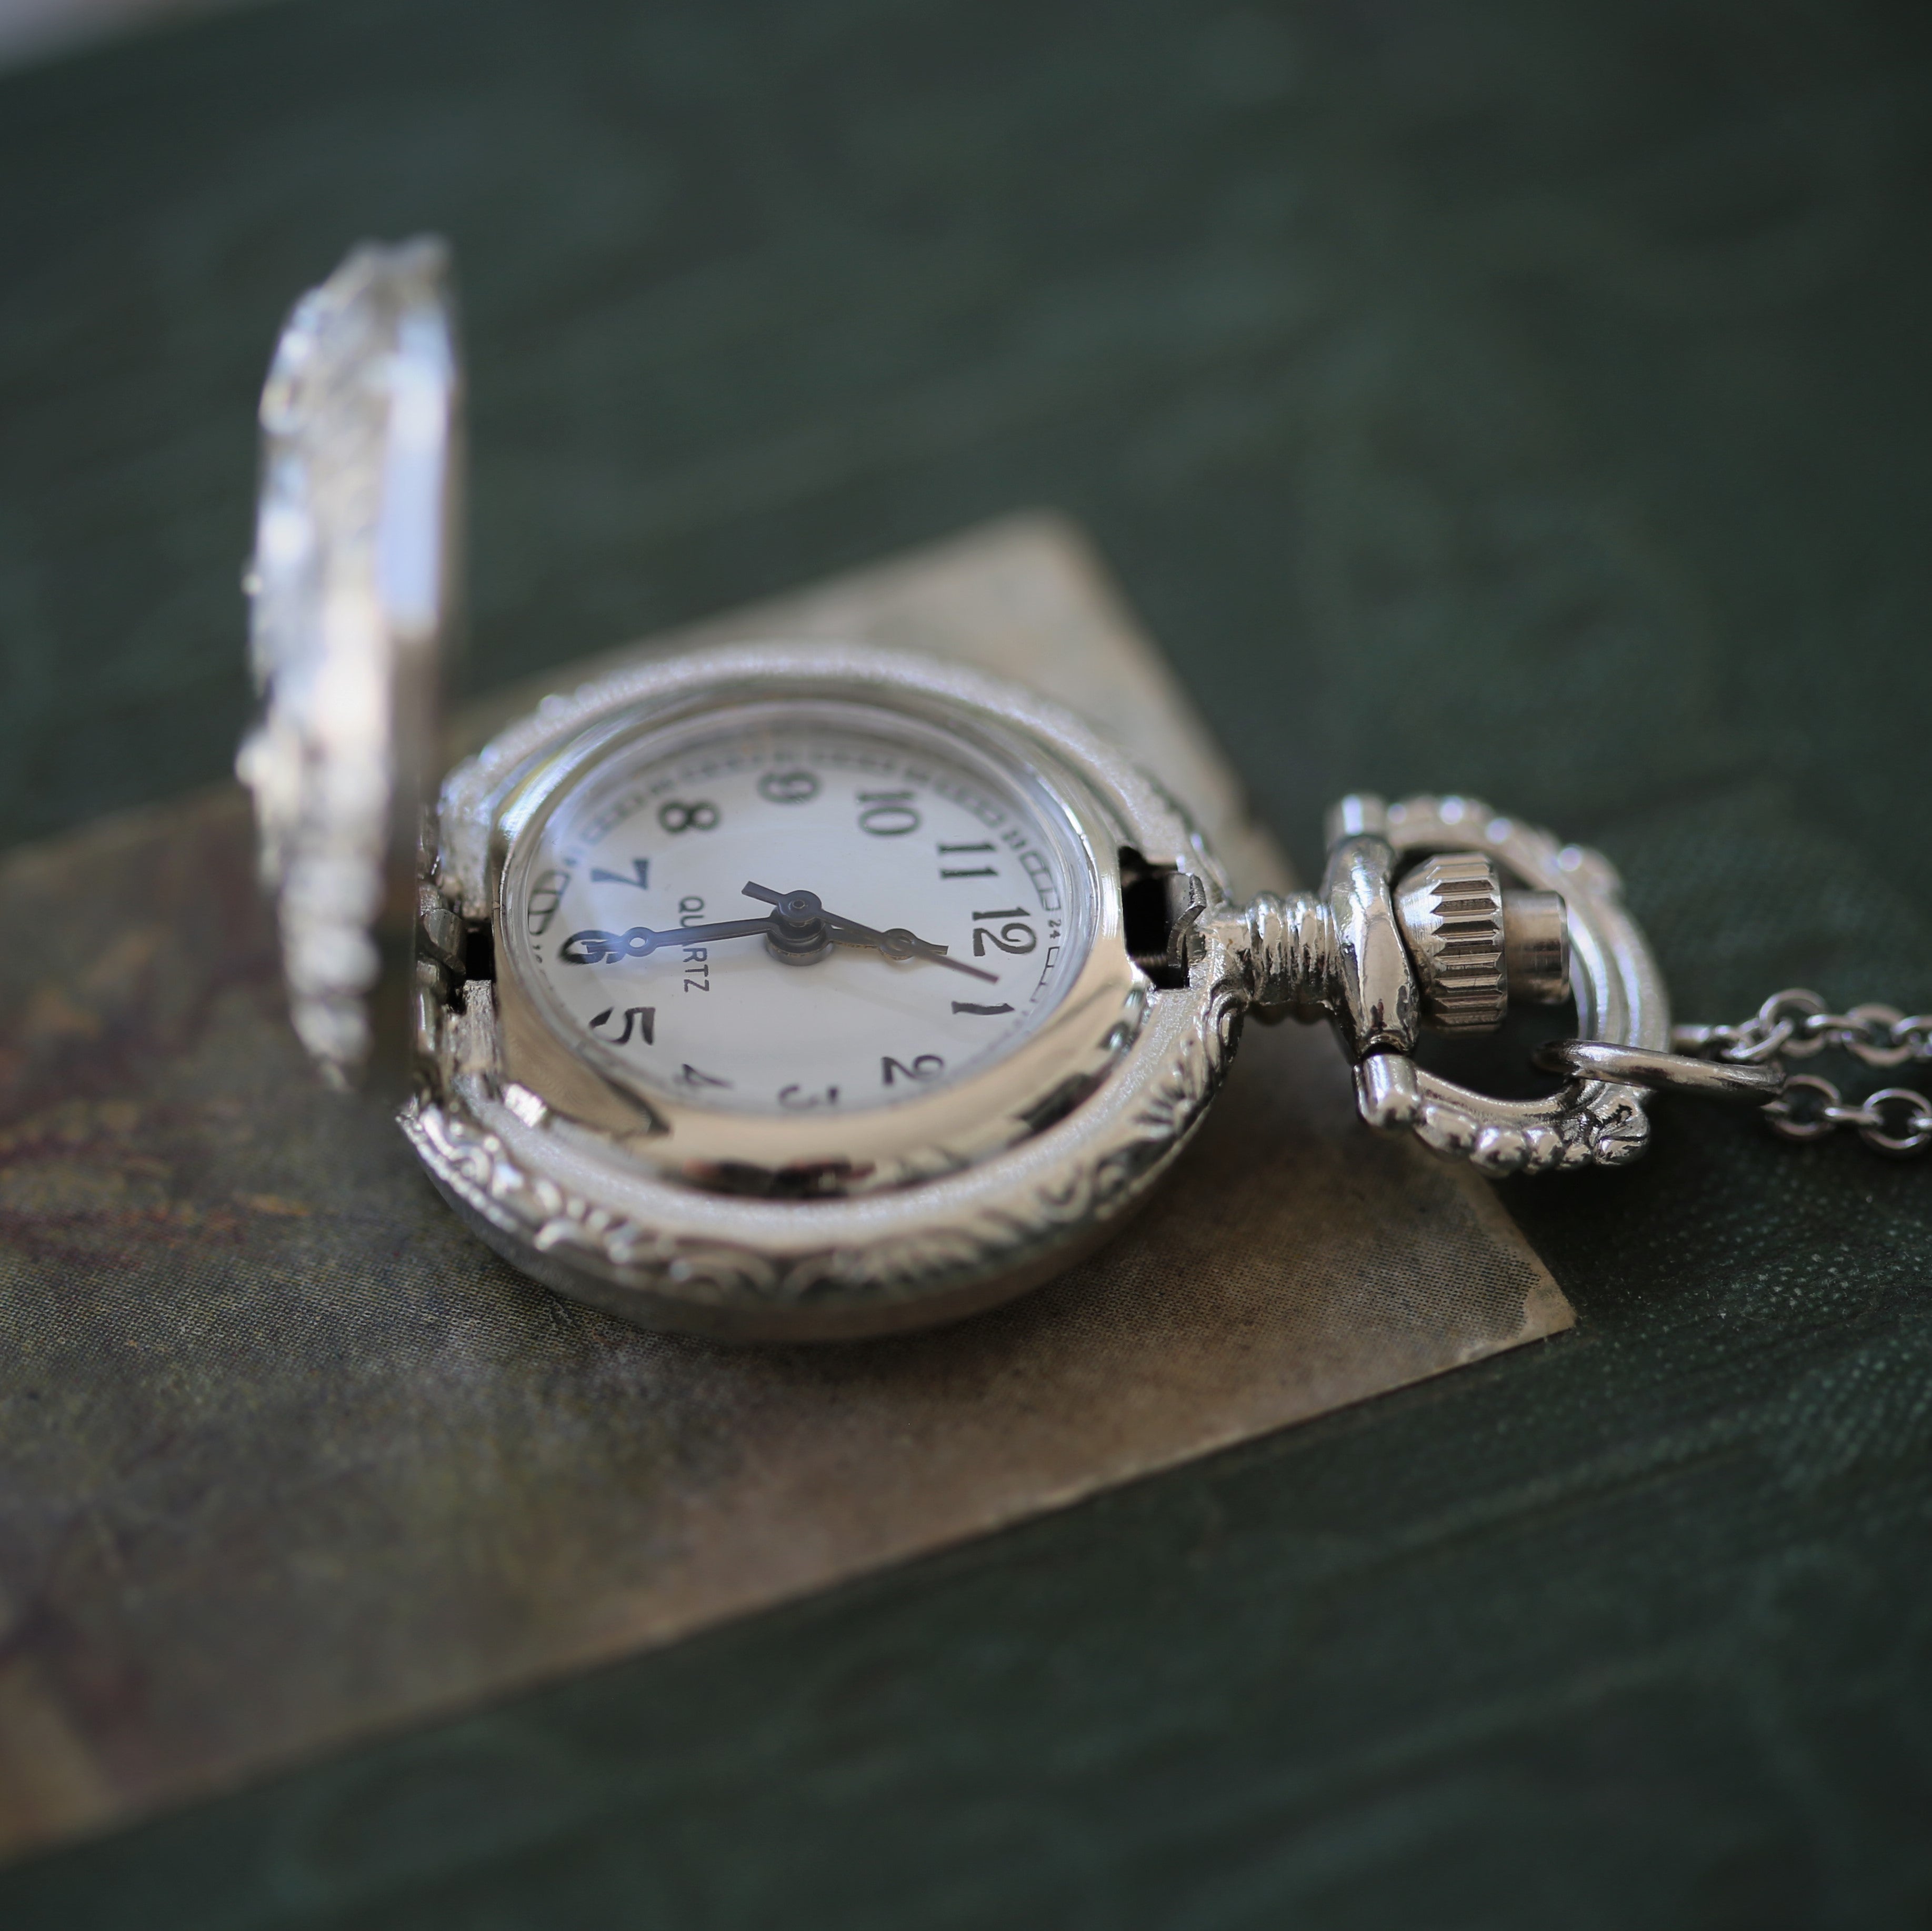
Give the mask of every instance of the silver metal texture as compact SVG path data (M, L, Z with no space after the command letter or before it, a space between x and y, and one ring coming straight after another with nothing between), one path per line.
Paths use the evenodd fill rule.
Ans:
M1503 890L1495 867L1485 856L1473 852L1438 853L1408 872L1396 890L1395 901L1401 931L1414 965L1425 1021L1439 1030L1454 1032L1486 1032L1501 1025L1507 1013L1511 990L1506 973Z
M1423 1016L1423 1000L1416 973L1396 916L1391 888L1395 853L1385 838L1370 831L1346 837L1330 850L1322 889L1328 913L1334 955L1333 981L1339 995L1330 1009L1349 1057L1358 1062L1375 1052L1412 1052Z
M1786 1138L1802 1142L1821 1138L1841 1127L1856 1129L1862 1141L1874 1150L1897 1156L1914 1154L1932 1147L1932 1099L1911 1089L1886 1087L1859 1102L1846 1103L1833 1082L1814 1075L1798 1075L1788 1078L1779 1097L1766 1106L1766 1115L1774 1131Z
M1255 1016L1270 1024L1290 1016L1308 1024L1327 1017L1340 997L1333 924L1328 903L1313 893L1301 892L1286 895L1265 892L1257 895L1238 914L1243 929L1237 946L1246 964Z
M1789 988L1772 994L1748 1020L1736 1025L1682 1025L1672 1029L1676 1049L1742 1063L1781 1057L1807 1059L1828 1048L1846 1051L1868 1066L1886 1069L1913 1061L1932 1062L1932 1015L1908 1015L1876 1002L1859 1005L1840 1015L1830 1012L1820 994L1805 988Z
M1534 892L1558 895L1565 904L1573 989L1584 1028L1616 1045L1661 1051L1670 1038L1667 999L1660 974L1641 934L1622 904L1620 881L1606 859L1462 797L1420 796L1391 805L1366 796L1342 801L1328 821L1342 836L1322 896L1261 897L1238 915L1242 930L1236 946L1245 961L1258 1018L1334 1016L1356 1068L1359 1110L1372 1126L1410 1129L1436 1152L1468 1159L1490 1174L1621 1164L1640 1155L1648 1141L1645 1089L1627 1078L1578 1076L1556 1093L1534 1100L1506 1100L1480 1093L1418 1066L1397 1028L1378 1036L1364 1025L1339 968L1344 921L1366 918L1372 930L1388 877L1401 857L1466 851L1480 855ZM1360 904L1337 904L1337 887L1358 894Z
M1619 877L1603 856L1504 816L1475 799L1423 796L1388 806L1389 836L1400 854L1466 848L1482 851L1529 889L1561 893L1568 907L1574 991L1583 1030L1615 1044L1660 1048L1668 1037L1668 1003L1662 976L1640 931L1622 906ZM1445 1154L1465 1154L1490 1173L1623 1164L1641 1154L1648 1139L1643 1090L1624 1081L1582 1079L1544 1099L1510 1101L1484 1095L1419 1067L1415 1069L1415 1100L1408 1121L1425 1144ZM1358 1074L1365 1117L1370 1095Z
M1351 793L1338 800L1324 814L1324 837L1325 847L1331 850L1348 838L1366 835L1388 840L1389 835L1388 808L1383 798L1372 793Z
M420 818L434 742L439 664L454 601L460 464L460 383L442 243L428 239L355 250L326 283L297 303L280 338L260 405L262 467L255 549L246 581L251 599L251 662L262 712L238 754L237 772L254 796L263 883L276 899L292 1018L296 1033L329 1084L359 1084L374 1071L400 1089L407 1071L406 1009L412 979Z
M526 1049L542 1018L519 1040L506 1019L520 995L500 945L498 983L466 983L452 1005L424 1002L424 1089L404 1111L404 1126L434 1181L480 1234L526 1273L639 1323L750 1340L831 1339L927 1324L990 1305L1059 1271L1110 1233L1184 1144L1223 1078L1250 991L1227 917L1200 919L1185 985L1156 990L1127 958L1118 925L1118 850L1124 844L1198 880L1213 912L1227 910L1225 880L1183 813L1155 783L1070 715L1017 688L926 660L818 642L734 647L642 666L545 704L452 775L442 794L440 892L466 920L495 915L550 775L650 719L694 714L752 693L847 694L938 721L980 743L1004 742L1057 785L1084 849L1096 900L1093 969L1065 999L1066 1024L1050 1025L986 1073L882 1115L891 1135L874 1151L901 1160L892 1186L800 1201L711 1190L676 1169L668 1141L718 1132L719 1116L661 1118L662 1132L640 1138L585 1115L583 1063ZM1071 1068L1083 1090L1051 1124L1016 1133L1019 1116L1066 1085ZM734 1146L799 1122L727 1121ZM815 1126L818 1133L879 1131L878 1120Z
M1709 1099L1762 1106L1777 1099L1786 1087L1786 1075L1774 1063L1729 1063L1675 1053L1574 1039L1550 1042L1538 1048L1533 1057L1539 1069L1570 1075L1624 1081L1655 1091L1677 1092Z
M1866 1003L1835 1014L1815 991L1789 988L1771 995L1749 1019L1736 1024L1682 1025L1673 1029L1672 1042L1679 1053L1720 1066L1778 1070L1782 1059L1808 1059L1828 1048L1846 1051L1863 1064L1878 1069L1932 1060L1932 1014L1907 1014L1882 1003ZM1846 1102L1833 1082L1812 1075L1786 1078L1763 1109L1768 1124L1780 1136L1800 1143L1822 1138L1841 1128L1855 1130L1866 1145L1882 1153L1904 1156L1932 1148L1932 1099L1911 1088L1887 1087L1860 1101Z
M1510 998L1516 1002L1555 1005L1566 1003L1570 994L1570 972L1568 909L1562 896L1554 892L1504 891L1503 919L1505 975Z

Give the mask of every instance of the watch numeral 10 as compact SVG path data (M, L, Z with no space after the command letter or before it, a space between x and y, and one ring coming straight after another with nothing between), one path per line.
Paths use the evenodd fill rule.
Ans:
M860 829L874 837L900 837L916 832L922 822L920 813L908 802L916 794L910 790L860 792L857 796L862 808L857 817Z

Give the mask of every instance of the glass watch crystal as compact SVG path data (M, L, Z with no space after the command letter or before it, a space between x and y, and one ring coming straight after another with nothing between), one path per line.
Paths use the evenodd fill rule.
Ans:
M1092 877L1065 807L1034 772L1006 767L958 734L874 705L769 702L740 705L619 744L560 787L506 865L501 926L506 967L519 972L559 1038L632 1091L725 1112L753 1114L847 1114L904 1103L984 1071L1037 1030L1076 976L1091 937Z

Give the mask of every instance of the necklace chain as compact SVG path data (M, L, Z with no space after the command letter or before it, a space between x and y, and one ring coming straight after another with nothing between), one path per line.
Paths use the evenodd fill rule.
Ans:
M1911 1063L1932 1063L1932 1014L1906 1015L1881 1003L1862 1003L1842 1014L1832 1013L1819 994L1805 988L1790 988L1774 994L1751 1018L1736 1025L1683 1025L1672 1029L1672 1048L1679 1053L1736 1065L1757 1065L1781 1059L1807 1059L1828 1048L1844 1051L1868 1067L1888 1068ZM1787 1078L1781 1093L1762 1108L1772 1129L1785 1138L1801 1142L1823 1138L1840 1128L1854 1129L1867 1146L1881 1152L1904 1156L1932 1147L1932 1099L1912 1088L1887 1087L1859 1102L1846 1102L1833 1082L1807 1073Z

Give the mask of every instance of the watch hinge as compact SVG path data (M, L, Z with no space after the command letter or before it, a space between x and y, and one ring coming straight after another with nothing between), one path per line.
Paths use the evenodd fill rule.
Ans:
M490 924L486 920L466 923L463 940L461 963L464 977L469 981L494 982L496 974L494 936Z
M1200 883L1176 865L1155 864L1132 847L1121 847L1119 855L1124 938L1130 955L1157 989L1176 989L1188 985L1192 957L1196 949L1195 929L1207 899Z

